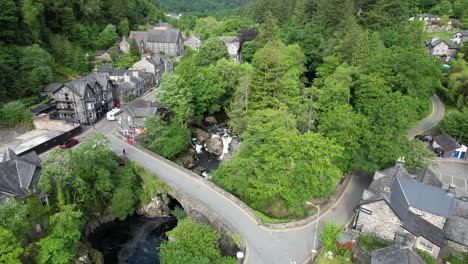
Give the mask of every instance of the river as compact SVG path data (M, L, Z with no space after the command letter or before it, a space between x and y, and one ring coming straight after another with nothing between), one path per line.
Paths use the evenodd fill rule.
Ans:
M122 221L118 220L104 224L98 227L88 238L94 248L102 252L105 264L123 263L134 264L159 264L159 246L161 242L167 240L165 232L171 230L177 225L177 221L175 217L169 217L147 218L135 214Z

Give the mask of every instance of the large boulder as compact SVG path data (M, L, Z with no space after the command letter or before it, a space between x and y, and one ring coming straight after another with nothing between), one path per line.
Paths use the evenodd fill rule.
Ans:
M217 121L215 117L213 116L207 116L206 118L205 116L204 122L208 125L213 125L217 124Z
M185 168L189 169L193 168L196 164L196 160L195 156L196 156L195 150L191 148L182 154L177 157L174 161L177 164L184 167Z
M211 138L206 141L206 148L209 153L219 156L220 155L222 155L223 151L223 144L221 139L219 138Z
M137 209L136 213L143 216L152 218L155 217L164 217L169 216L169 215L171 211L167 205L167 203L164 199L162 195L157 195L156 197L152 198L151 202L145 206Z
M210 136L208 132L206 132L199 128L193 128L192 130L192 134L197 140L200 144L202 144L207 140L211 137Z

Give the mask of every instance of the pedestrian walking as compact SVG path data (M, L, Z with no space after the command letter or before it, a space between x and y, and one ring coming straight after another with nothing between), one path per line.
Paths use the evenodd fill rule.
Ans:
M127 150L123 149L123 155L126 156L126 151Z

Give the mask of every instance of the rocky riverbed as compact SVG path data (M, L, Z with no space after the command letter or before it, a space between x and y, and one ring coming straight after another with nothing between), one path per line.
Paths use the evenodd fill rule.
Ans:
M192 127L192 148L176 160L177 163L185 167L206 178L210 178L209 172L218 168L221 162L226 161L231 159L233 153L239 149L241 142L238 136L233 133L229 128L226 122L219 123L214 116L209 116L205 118L204 125Z

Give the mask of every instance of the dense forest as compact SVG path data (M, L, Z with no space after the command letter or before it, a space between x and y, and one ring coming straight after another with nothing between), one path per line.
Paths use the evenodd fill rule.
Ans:
M442 63L438 58L429 56L423 42L427 38L423 22L408 22L409 18L417 13L434 12L446 18L467 18L468 5L463 1L406 1L318 0L276 1L254 0L242 7L241 12L227 16L183 17L175 23L187 32L200 35L204 41L198 52L189 52L176 67L176 74L164 76L159 97L163 105L170 105L174 117L171 124L156 119L148 120L148 127L154 127L145 139L147 147L170 158L182 153L190 141L188 126L201 122L204 115L227 108L230 127L244 139L240 151L212 173L212 180L267 216L277 218L299 217L306 214L305 202L312 198L330 196L342 174L357 170L374 171L392 165L399 156L405 156L409 168L423 167L430 155L419 142L408 141L406 134L409 128L430 113L430 95L443 90L447 75L441 71ZM243 26L235 30L242 44L242 65L230 62L221 42L214 37L229 34L231 21L242 21ZM163 153L162 142L171 142L170 152Z
M219 11L228 9L237 8L242 5L247 1L245 0L159 0L158 4L163 11L171 13L187 13L187 12L204 14L209 13L214 13L215 11Z
M129 31L164 19L163 13L156 6L155 0L83 0L79 1L63 0L56 1L48 0L0 0L0 23L3 27L0 31L0 103L24 97L37 95L44 85L52 81L63 81L75 76L88 72L92 69L92 61L95 49L108 49L122 35L127 35Z

